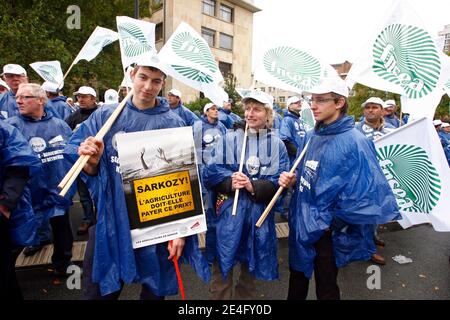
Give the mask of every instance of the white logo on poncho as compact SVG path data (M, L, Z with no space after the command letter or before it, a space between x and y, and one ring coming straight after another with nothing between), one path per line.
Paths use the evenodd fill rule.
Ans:
M255 156L252 156L248 158L246 162L246 168L248 173L252 176L258 174L260 167L260 162L259 158Z
M46 149L46 144L45 140L39 137L32 137L29 142L34 152L38 153L41 152Z

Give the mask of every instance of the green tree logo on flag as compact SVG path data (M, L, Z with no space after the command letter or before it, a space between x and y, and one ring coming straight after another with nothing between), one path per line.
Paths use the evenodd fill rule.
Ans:
M172 49L178 56L191 62L204 67L213 73L218 72L218 68L209 48L202 39L199 39L193 36L188 32L182 32L174 37L172 44ZM209 83L213 82L213 77L197 69L188 66L172 65L175 70L191 80Z
M142 30L137 26L131 23L124 23L118 25L118 31L120 35L121 40L124 47L124 52L127 57L135 57L152 50L152 46L148 43Z
M114 42L114 40L110 38L106 38L100 37L102 38L97 38L92 45L94 47L98 47L102 48Z
M318 84L321 76L321 66L320 62L309 54L291 47L281 46L276 48L268 50L264 56L263 62L266 72L287 84L303 90L308 90Z
M433 40L425 30L412 26L397 24L392 24L385 28L379 35L375 41L373 48L373 55L374 63L372 67L374 72L380 77L385 80L401 86L404 90L408 98L415 99L421 98L427 95L436 88L441 71L441 62Z
M441 193L441 181L438 172L431 162L425 150L419 147L412 145L397 145L390 145L377 149L377 157L381 167L393 191L401 211L406 212L413 212L430 213L439 200Z
M55 67L48 65L42 65L38 67L39 73L45 80L51 82L55 83L56 82L57 70Z

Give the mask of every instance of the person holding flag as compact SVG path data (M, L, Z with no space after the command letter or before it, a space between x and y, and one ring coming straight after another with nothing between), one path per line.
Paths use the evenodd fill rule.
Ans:
M66 101L67 97L60 95L59 94L58 84L47 81L46 80L40 87L46 92L48 100L49 107L53 109L54 116L60 119L65 120L71 113L75 111Z
M395 197L377 161L374 145L355 129L352 117L346 115L348 107L347 99L349 92L345 82L338 77L322 78L321 83L309 90L312 95L311 106L316 122L314 131L309 141L308 148L295 174L284 172L280 175L279 184L285 188L295 185L289 220L289 261L290 273L288 299L303 300L307 297L310 279L314 270L316 284L316 294L318 299L340 299L340 292L337 282L338 268L356 260L368 260L376 250L373 240L373 225L397 219L399 212Z
M117 160L118 154L115 141L116 135L126 132L134 132L186 126L184 121L170 110L167 100L157 96L165 84L166 74L150 62L142 62L130 73L133 84L133 94L103 140L93 138L116 108L117 104L104 105L83 122L74 133L65 151L67 158L74 163L82 155L90 155L89 159L83 170L82 177L86 182L95 202L98 213L97 224L89 229L89 238L83 265L83 294L85 299L118 299L124 285L134 282L142 284L141 299L156 300L164 299L165 296L177 294L178 290L176 273L171 260L175 257L190 262L203 281L209 281L210 273L206 262L198 248L198 239L196 235L167 242L133 249L131 240L130 225L122 182Z
M211 204L207 211L206 255L209 263L212 264L211 298L215 300L228 300L233 298L233 270L236 263L241 263L241 274L235 289L234 299L255 299L255 278L263 280L274 280L278 278L277 244L274 219L274 214L270 215L262 227L258 228L254 225L277 190L277 181L280 173L289 169L289 161L285 147L281 140L270 130L273 120L272 102L262 91L253 91L243 99L245 113L245 121L235 123L236 130L230 130L222 138L213 152L212 160L205 168L203 178L204 185L209 191L208 203ZM240 190L237 206L236 215L232 215L235 191ZM239 171L239 160L243 151L245 155L243 170ZM245 130L248 134L247 147L242 151L246 135Z
M219 121L223 124L224 124L227 129L231 129L232 128L234 123L242 120L239 116L232 112L232 104L233 100L231 99L227 99L229 100L223 101L223 105L219 108Z

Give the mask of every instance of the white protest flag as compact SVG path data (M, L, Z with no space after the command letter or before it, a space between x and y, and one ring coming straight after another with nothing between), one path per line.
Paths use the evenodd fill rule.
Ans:
M251 88L247 89L243 88L235 88L236 92L238 93L241 98L242 99L249 95L250 94L252 90Z
M336 70L328 64L323 63L307 52L291 46L284 45L268 48L258 59L255 65L254 78L259 81L267 85L298 93L309 90L318 84L322 78L337 75Z
M302 105L301 109L300 114L301 117L304 122L305 128L307 131L313 129L315 125L316 121L315 120L314 115L309 104L304 100L302 100L301 105Z
M56 60L54 61L50 61L36 62L29 64L39 75L41 77L46 81L48 81L58 85L59 89L63 87L63 75L60 62Z
M157 53L155 45L155 24L148 22L124 16L118 16L116 18L121 54L122 63L124 71L129 66L135 63L139 65L153 65L153 60L157 60L156 55Z
M123 79L120 86L122 87L126 87L131 88L133 87L133 83L131 77L131 72L135 69L131 66L127 68Z
M351 88L357 82L370 87L403 95L402 111L410 114L412 118L418 118L422 116L432 117L443 93L442 89L445 78L450 69L450 64L443 59L434 39L426 30L419 16L406 2L397 0L390 8L384 19L375 30L374 34L368 38L368 43L363 48L359 58L352 66L346 79L347 85Z
M430 222L436 231L450 231L450 170L438 137L431 120L424 117L403 126L375 141L379 163L394 193L403 218L399 223L405 228L417 224Z
M73 63L74 64L78 63L81 60L85 60L90 61L96 57L102 50L106 46L114 42L119 39L118 33L112 30L105 28L97 26L78 54Z
M225 91L218 84L223 81L223 77L218 67L214 57L206 41L190 26L182 21L178 27L160 51L158 55L161 61L168 65L167 71L169 75L181 82L193 88L203 92L205 96L209 98L216 105L222 105Z

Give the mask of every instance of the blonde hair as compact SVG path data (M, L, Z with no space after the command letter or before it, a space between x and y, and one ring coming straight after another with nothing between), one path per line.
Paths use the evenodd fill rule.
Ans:
M244 111L245 113L246 106L249 105L254 104L263 106L266 111L267 115L267 128L272 128L274 120L274 112L276 111L267 104L264 104L254 99L249 98L244 104Z

